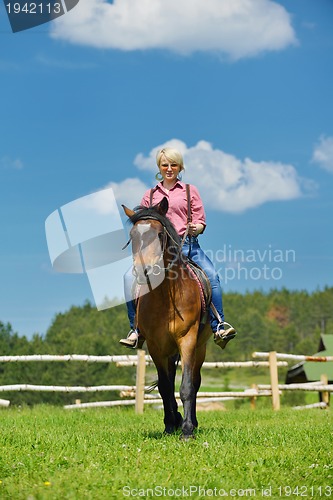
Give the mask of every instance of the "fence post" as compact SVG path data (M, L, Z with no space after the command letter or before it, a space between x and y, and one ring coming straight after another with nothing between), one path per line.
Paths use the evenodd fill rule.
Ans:
M271 384L272 398L272 402L273 410L279 410L280 408L280 397L278 385L278 375L277 358L276 353L277 352L273 351L269 353L269 360L270 374Z
M139 348L137 351L138 360L137 360L136 383L135 409L136 414L142 414L144 409L144 400L145 378L145 351Z
M251 396L250 399L250 406L251 410L255 410L256 406L256 401L257 397L255 396ZM256 390L258 393L258 386L255 384L251 384L251 388Z
M330 398L330 393L327 391L321 393L322 395L322 399L321 397L322 402L323 402L328 406L329 406ZM323 385L328 385L328 379L327 375L323 374L322 374L320 379Z

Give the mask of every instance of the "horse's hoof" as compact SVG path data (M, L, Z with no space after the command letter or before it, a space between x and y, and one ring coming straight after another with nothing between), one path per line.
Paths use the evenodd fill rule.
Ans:
M178 412L177 413L176 418L176 422L175 426L177 430L178 429L182 427L183 421L182 415Z
M195 435L193 434L189 435L181 434L180 437L181 441L189 441L193 439L195 439Z
M166 427L163 434L165 435L169 435L174 434L175 430L175 427L171 426L170 427Z

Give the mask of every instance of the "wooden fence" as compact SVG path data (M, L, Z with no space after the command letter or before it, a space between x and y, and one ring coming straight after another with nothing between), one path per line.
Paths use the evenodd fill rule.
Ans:
M280 353L274 352L255 352L251 355L255 358L268 358L270 367L270 379L271 383L269 386L265 385L258 385L258 389L270 389L272 392L272 405L274 410L280 410L280 394L282 390L289 391L314 391L322 393L322 403L327 407L329 406L330 394L333 390L333 385L328 385L327 377L323 372L320 382L315 382L295 384L278 384L278 360L299 361L320 362L320 363L333 361L333 356L328 356L324 357L318 356L297 355ZM317 407L318 405L308 405L303 408Z
M85 387L81 386L47 386L28 384L17 384L0 386L0 392L21 391L76 392L119 391L122 396L132 397L130 400L110 401L87 403L77 403L73 405L66 405L65 408L85 408L101 406L135 405L136 413L142 413L145 404L158 404L162 402L159 397L145 394L148 389L145 385L145 366L153 364L151 358L142 350L138 350L136 355L95 356L85 355L37 355L15 356L0 356L0 363L17 362L70 362L105 363L114 363L118 366L137 366L136 386L116 385L106 385ZM251 408L255 408L255 400L259 397L271 397L273 410L280 410L280 397L281 391L303 390L321 392L323 401L320 406L328 406L330 393L333 392L333 385L328 385L324 373L320 382L301 384L292 384L284 385L278 383L278 368L282 366L288 366L288 361L307 361L320 362L333 361L333 356L327 357L302 356L272 352L268 353L254 352L253 358L266 358L265 362L255 360L239 362L204 362L203 368L215 369L219 368L268 367L270 374L270 385L257 385L244 391L231 391L203 393L199 391L197 402L222 401L239 398L250 398ZM0 406L9 406L10 402L6 400L0 399ZM175 397L179 399L179 393Z

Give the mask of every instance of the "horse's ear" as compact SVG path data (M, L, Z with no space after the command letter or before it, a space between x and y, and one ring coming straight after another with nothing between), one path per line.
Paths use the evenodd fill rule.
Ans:
M122 205L122 207L124 211L128 218L132 217L135 213L135 211L130 209L124 205Z
M160 214L164 216L165 216L167 212L169 207L169 203L167 198L165 197L163 197L163 198L159 204L158 203L157 208Z

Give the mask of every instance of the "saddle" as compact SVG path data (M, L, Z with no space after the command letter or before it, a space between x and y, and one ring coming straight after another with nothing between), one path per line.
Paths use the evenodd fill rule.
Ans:
M201 322L206 322L206 315L209 310L211 302L212 296L211 284L206 274L201 267L189 258L186 258L185 265L188 270L190 274L197 282L200 291L201 303Z

